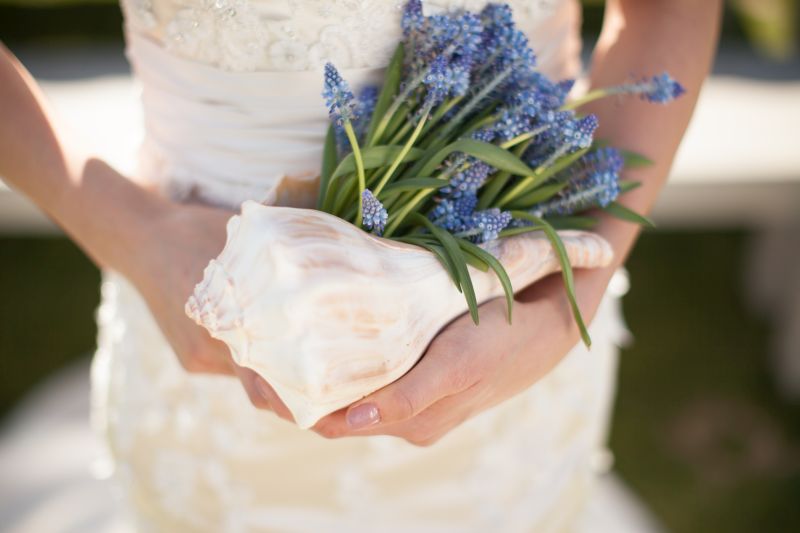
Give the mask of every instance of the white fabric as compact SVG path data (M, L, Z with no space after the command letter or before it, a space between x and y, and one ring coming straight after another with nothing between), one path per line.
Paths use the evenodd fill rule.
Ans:
M107 438L117 475L139 528L145 531L562 531L577 528L597 467L609 456L603 447L613 393L617 346L625 336L618 299L625 289L625 276L616 278L591 328L594 344L591 352L578 345L553 371L526 392L466 422L431 448L418 448L389 436L328 441L251 407L239 383L229 377L189 375L182 370L139 295L124 279L107 271L103 283L98 350L93 366L95 424ZM282 174L308 178L318 169L327 116L320 94L321 76L315 63L285 65L271 54L278 29L292 29L295 49L310 49L324 41L327 28L347 28L331 46L345 77L357 85L377 76L398 36L399 13L394 2L359 0L320 1L172 0L124 0L128 17L128 53L142 87L146 134L137 179L157 183L172 197L236 207L245 199L263 199ZM520 2L513 3L528 25L534 46L546 42L550 51L542 60L542 69L555 76L574 74L577 54L577 4L572 1ZM251 57L244 62L239 32L263 32ZM192 47L168 44L170 25L181 24L181 43L191 39ZM484 2L429 2L431 8L480 7Z

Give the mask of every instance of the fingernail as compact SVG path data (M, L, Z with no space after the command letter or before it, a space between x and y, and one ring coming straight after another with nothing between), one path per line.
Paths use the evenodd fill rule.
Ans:
M256 389L260 396L266 400L271 400L271 393L270 388L267 382L260 376L256 376L254 380L254 384Z
M353 429L360 429L374 424L380 421L380 414L378 408L373 404L369 403L365 403L352 408L347 412L346 419L349 426Z

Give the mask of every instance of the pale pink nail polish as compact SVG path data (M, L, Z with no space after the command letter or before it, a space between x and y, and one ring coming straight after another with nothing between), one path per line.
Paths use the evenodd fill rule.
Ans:
M374 424L380 421L380 414L378 408L373 404L369 403L365 403L352 408L347 412L346 419L349 426L353 429L360 429Z

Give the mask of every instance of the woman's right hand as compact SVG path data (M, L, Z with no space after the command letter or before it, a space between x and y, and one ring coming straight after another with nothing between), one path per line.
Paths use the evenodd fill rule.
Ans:
M184 305L195 286L202 278L204 268L223 248L226 238L226 225L233 212L218 208L195 204L179 204L172 202L165 202L153 218L145 223L142 250L131 249L127 275L146 301L153 315L184 369L192 373L228 374L239 378L253 406L274 411L280 417L292 420L288 410L265 380L249 369L239 366L234 362L226 345L210 336L205 329L194 323L184 312Z

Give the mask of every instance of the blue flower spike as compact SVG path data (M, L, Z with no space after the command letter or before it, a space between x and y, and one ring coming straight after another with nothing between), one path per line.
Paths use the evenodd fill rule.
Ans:
M388 213L382 204L369 189L364 189L362 196L362 216L364 228L377 235L381 235L388 220Z
M338 71L331 63L326 63L324 71L324 87L322 95L325 99L329 112L330 117L339 130L342 128L346 122L352 122L356 117L356 104L354 96L347 83L342 77Z

